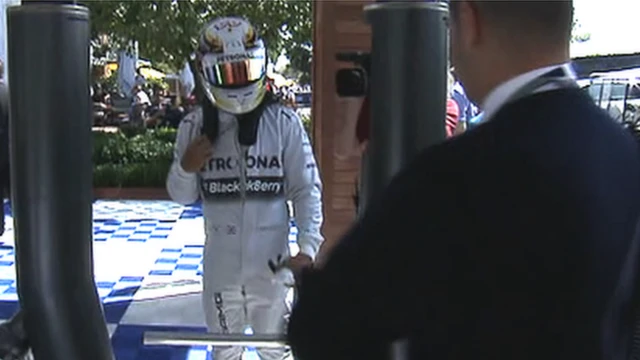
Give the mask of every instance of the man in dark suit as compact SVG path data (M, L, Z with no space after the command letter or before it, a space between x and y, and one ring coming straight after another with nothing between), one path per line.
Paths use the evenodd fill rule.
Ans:
M636 274L637 242L632 240L640 211L640 163L638 147L633 138L596 106L575 84L569 53L573 6L572 1L460 1L451 2L452 62L472 101L480 104L488 121L471 131L424 151L402 172L341 241L321 268L302 270L294 263L300 281L298 300L291 316L288 337L294 352L300 360L331 359L383 359L394 340L409 339L410 359L600 360L625 359L631 329L629 304Z

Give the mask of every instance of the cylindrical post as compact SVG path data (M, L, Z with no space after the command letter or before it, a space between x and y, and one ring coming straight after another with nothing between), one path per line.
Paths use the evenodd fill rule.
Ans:
M11 65L9 72L11 87L11 146L12 202L14 206L18 289L25 316L26 331L36 359L67 360L113 360L108 333L94 282L92 247L92 148L89 69L89 11L86 7L51 2L28 2L8 10L8 53Z
M394 1L371 4L365 7L365 13L372 27L371 112L371 133L368 148L363 192L365 207L387 186L392 178L422 150L445 139L446 90L448 65L448 36L447 32L448 8L446 4L437 2Z

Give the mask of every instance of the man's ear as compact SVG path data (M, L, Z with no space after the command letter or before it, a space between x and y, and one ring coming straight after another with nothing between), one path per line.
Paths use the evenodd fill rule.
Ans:
M473 48L481 42L482 42L483 30L478 11L478 7L475 1L464 0L462 1L458 1L457 8L457 30L460 32L459 41L462 41L462 46L467 49Z

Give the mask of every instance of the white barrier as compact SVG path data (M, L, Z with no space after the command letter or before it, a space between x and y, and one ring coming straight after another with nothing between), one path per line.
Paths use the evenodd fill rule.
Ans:
M288 346L286 340L285 335L255 335L233 334L219 334L201 333L179 332L145 332L143 341L144 345L155 346L236 346L250 347L277 348Z
M234 346L251 347L274 348L288 347L285 335L260 335L226 334L195 333L185 332L145 332L143 342L144 346ZM392 346L389 358L392 360L404 360L409 359L408 352L408 343L403 340L395 342Z

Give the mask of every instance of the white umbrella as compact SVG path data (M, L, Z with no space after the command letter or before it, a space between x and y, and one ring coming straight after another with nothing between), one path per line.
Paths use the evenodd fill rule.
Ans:
M119 52L118 59L118 76L117 80L121 93L128 97L130 96L133 88L136 83L136 72L137 56L132 52L123 50Z
M188 63L187 64L186 62L184 67L181 71L179 75L180 81L182 85L182 89L180 90L183 90L185 95L189 95L194 90L195 86L195 80L192 72Z

